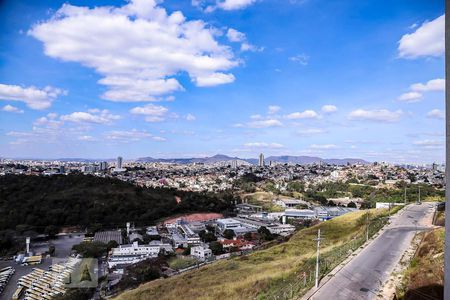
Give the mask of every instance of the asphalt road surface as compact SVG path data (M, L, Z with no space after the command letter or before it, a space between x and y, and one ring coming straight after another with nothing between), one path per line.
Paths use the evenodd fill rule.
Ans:
M321 300L326 300L371 299L375 298L382 283L387 279L404 252L409 246L414 236L416 230L425 229L426 221L426 216L430 214L434 210L427 202L420 205L409 205L400 213L393 218L391 224L381 234L339 271L314 294L310 299Z

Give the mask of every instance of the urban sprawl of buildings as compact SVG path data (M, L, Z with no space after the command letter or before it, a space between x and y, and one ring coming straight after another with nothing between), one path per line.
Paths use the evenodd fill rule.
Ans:
M84 242L98 242L115 245L104 258L100 259L102 274L106 276L108 282L105 293L113 292L117 284L126 273L127 267L162 255L171 254L177 256L188 257L195 262L183 268L164 270L166 276L171 276L214 261L248 253L257 249L267 236L288 237L296 230L296 222L322 222L358 209L363 199L346 197L329 199L339 206L322 206L292 197L280 197L274 195L271 204L278 209L270 211L264 210L262 206L245 202L235 204L235 213L231 218L215 213L197 214L195 218L188 215L170 219L155 226L133 227L133 219L123 225L123 229L119 228L97 231L93 237L84 237ZM0 164L0 175L19 174L34 176L47 176L76 173L90 174L95 176L116 178L139 186L174 188L189 191L208 191L235 190L239 179L250 173L259 178L273 182L275 189L281 193L287 189L289 182L296 180L301 181L306 187L326 182L347 181L351 178L366 181L372 181L372 186L387 188L394 187L398 182L415 183L423 183L444 186L443 166L435 164L428 166L401 166L384 163L364 163L337 165L318 163L305 165L273 162L266 163L264 155L260 154L256 165L237 159L216 162L208 164L200 163L181 164L164 162L124 161L121 156L114 161L99 161L93 162L77 161L19 160L1 159ZM15 262L24 266L33 266L29 273L21 277L17 282L17 289L14 295L15 299L49 299L66 291L67 276L79 263L80 255L73 254L67 257L65 261L52 264L47 270L38 267L45 254L35 253L30 249L30 242L27 238L25 253L18 254L15 258ZM14 272L14 267L0 268L0 291L7 284ZM385 207L384 203L378 203L377 207ZM352 201L355 205L350 207Z
M268 162L264 160L264 155L260 153L258 163L254 165L242 160L236 159L211 163L195 163L185 164L161 162L124 161L122 157L118 157L115 161L97 161L93 162L62 160L22 160L0 159L0 175L11 174L45 175L66 174L77 172L104 177L114 177L140 186L153 187L168 187L191 191L217 191L233 189L235 182L244 174L252 172L258 177L273 181L281 192L286 189L286 183L292 180L302 180L306 185L332 181L344 181L350 178L368 179L376 181L382 186L391 186L400 181L411 183L410 175L414 174L414 183L424 183L440 185L444 186L444 166L433 163L432 165L397 165L386 163L364 163L340 165L331 165L323 163L303 164Z

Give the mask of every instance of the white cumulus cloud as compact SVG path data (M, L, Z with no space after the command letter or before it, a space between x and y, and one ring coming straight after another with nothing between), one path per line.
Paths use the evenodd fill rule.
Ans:
M187 20L180 11L169 13L158 5L161 1L151 0L132 0L122 7L102 6L91 8L65 4L48 20L35 24L28 33L43 43L45 55L65 61L76 62L93 69L103 77L98 83L106 86L107 90L102 96L106 100L131 102L159 100L161 96L184 89L175 77L179 72L186 72L197 86L210 86L228 83L235 81L233 74L224 73L239 64L229 46L219 44L215 38L219 31L201 20Z
M105 138L113 141L126 143L130 142L134 142L149 139L147 140L161 141L165 141L166 139L162 137L158 136L156 136L144 130L141 130L133 129L131 130L120 130L110 131L105 133Z
M420 83L412 84L411 87L410 87L412 91L420 92L437 91L445 91L445 79L442 79L438 78L436 79L430 80L424 84L425 83Z
M49 86L42 89L37 88L32 86L30 87L24 87L16 85L12 85L0 84L0 100L7 100L24 102L28 107L32 109L39 110L45 109L50 107L52 103L59 95L66 94L66 92L60 89Z
M122 118L118 115L111 114L108 110L90 110L90 112L74 112L67 115L63 115L59 118L63 121L67 121L77 123L83 123L106 124L111 124L115 120Z
M338 110L336 106L334 105L325 105L323 106L322 106L321 110L326 113L330 113L335 112Z
M307 128L305 129L301 129L297 131L297 134L303 136L309 136L318 134L322 134L326 132L326 130L319 128Z
M423 93L427 92L438 91L445 91L445 79L444 79L436 78L438 79L433 79L428 81L425 83L416 83L411 85L410 87L410 91L403 94L398 97L398 100L411 103L412 102L416 102L421 101L423 94Z
M371 121L390 122L398 122L403 114L403 112L399 110L395 111L391 111L386 109L374 110L370 110L358 109L353 111L347 116L351 120L367 120Z
M406 92L399 96L398 99L400 101L412 103L410 102L417 102L421 100L422 96L422 94L418 92Z
M268 108L268 114L274 114L281 110L281 107L279 106L274 105L270 105Z
M445 32L445 16L443 15L429 22L425 22L412 33L403 35L399 42L398 51L400 57L414 59L414 58L432 56L436 57L443 55L445 48L445 40L444 36Z
M319 117L319 116L315 111L311 110L306 110L302 112L296 112L289 114L285 116L288 119L314 119Z
M206 76L199 76L194 79L194 80L199 87L207 87L234 82L235 78L233 74L217 73L211 73L213 74L209 74Z
M430 111L425 115L429 118L438 119L443 119L445 118L445 114L442 110L436 109L434 109Z
M231 42L242 42L246 40L246 38L245 34L239 31L232 28L229 28L226 35L227 35L228 40Z
M217 7L222 9L225 10L236 10L245 8L251 5L257 1L255 0L218 0L217 3Z
M24 111L14 106L10 105L5 105L4 107L3 105L2 111L16 113L24 113Z
M240 42L241 44L241 48L240 48L242 52L248 51L252 51L254 52L263 50L263 48L260 48L253 45L248 42L245 34L236 30L232 28L229 28L227 32L227 37L230 42Z
M130 113L140 115L144 115L147 122L160 122L165 120L168 110L166 107L152 104L146 104L148 105L135 107L130 110Z
M279 120L275 119L268 119L264 120L260 120L254 121L247 123L247 126L251 128L262 128L277 127L282 126L282 124Z

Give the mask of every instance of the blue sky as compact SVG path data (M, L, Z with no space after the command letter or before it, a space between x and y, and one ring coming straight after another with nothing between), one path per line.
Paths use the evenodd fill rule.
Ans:
M375 161L424 163L444 161L444 21L444 1L434 1L230 0L134 1L3 1L0 10L0 157L66 157L108 158L120 155L130 159L144 156L163 157L186 157L211 155L219 153L242 157L255 157L261 152L270 155L312 155L327 158L355 157Z

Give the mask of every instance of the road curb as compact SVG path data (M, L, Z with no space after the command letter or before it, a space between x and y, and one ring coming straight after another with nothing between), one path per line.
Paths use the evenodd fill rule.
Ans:
M397 218L399 215L404 213L406 206L401 209L394 215L390 217L388 223L385 225L366 242L353 252L343 261L324 277L319 283L318 288L313 288L309 290L306 294L302 296L299 300L308 300L312 297L335 275L346 265L376 239L386 230L388 226L390 226L393 218Z

